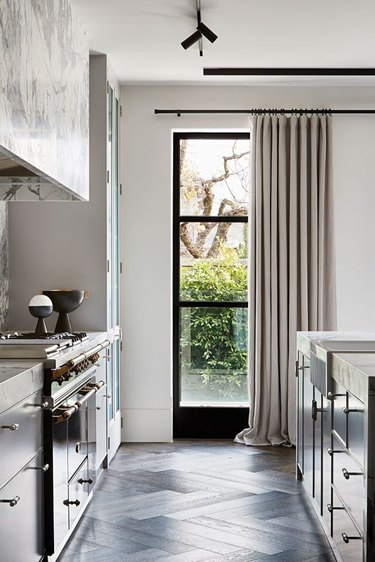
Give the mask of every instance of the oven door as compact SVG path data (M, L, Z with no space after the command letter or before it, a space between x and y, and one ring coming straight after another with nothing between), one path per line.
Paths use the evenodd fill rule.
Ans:
M94 377L86 382L84 388L74 394L52 411L52 461L53 481L52 485L53 501L53 515L54 553L58 552L69 530L83 509L92 487L93 482L88 476L88 411L91 403L95 403L96 389L88 386L96 381ZM78 402L80 407L75 409Z

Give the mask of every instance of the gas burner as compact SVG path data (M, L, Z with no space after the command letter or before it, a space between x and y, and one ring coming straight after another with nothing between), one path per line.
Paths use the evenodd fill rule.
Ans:
M45 340L53 341L66 340L71 340L72 345L76 345L80 343L89 339L87 333L84 332L70 333L69 332L53 334L55 333L49 333L37 336L34 332L17 332L1 333L0 331L0 340Z

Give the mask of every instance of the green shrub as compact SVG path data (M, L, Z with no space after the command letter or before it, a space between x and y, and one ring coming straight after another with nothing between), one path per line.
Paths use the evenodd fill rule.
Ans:
M181 369L186 370L194 370L194 374L198 373L202 376L204 384L212 389L215 393L229 398L234 397L243 383L247 367L247 308L194 307L181 309ZM235 249L222 248L217 259L207 260L196 260L181 269L180 284L181 299L186 300L199 300L228 301L247 300L247 267L241 262Z

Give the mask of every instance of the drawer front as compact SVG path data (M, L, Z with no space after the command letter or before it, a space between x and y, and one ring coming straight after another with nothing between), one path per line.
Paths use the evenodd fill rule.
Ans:
M34 459L0 490L0 538L1 550L0 559L7 562L39 562L43 554L43 514L42 509L43 487L43 471L39 469L43 463L43 455L41 451ZM13 507L8 503L2 503L6 500L16 499L19 498L18 502Z
M69 527L72 527L76 519L80 514L87 499L93 484L89 478L88 467L88 461L86 459L79 471L74 477L69 484Z
M42 389L15 406L3 412L0 416L0 449L2 453L2 461L0 464L0 485L5 483L8 480L37 453L42 446L43 432L42 420L43 418L41 405L42 403Z
M335 386L333 391L334 395L332 400L333 414L333 428L343 441L346 445L347 441L347 416L344 412L344 409L348 407L347 392L342 386L335 382Z
M53 425L53 489L54 533L54 547L56 551L66 535L69 529L68 512L68 508L64 503L68 498L68 477L67 454L67 422Z
M68 478L70 479L74 474L87 456L88 452L87 415L87 403L83 403L85 404L75 413L71 417L68 422Z
M362 533L364 530L364 520L366 509L365 478L362 469L342 447L341 448L345 452L333 454L333 483L350 513L355 520ZM336 451L340 449L338 441L334 439L334 445Z
M358 530L352 521L341 503L335 493L333 495L334 507L341 509L334 509L332 517L333 521L333 538L339 550L344 562L361 562L364 560L363 555L363 540Z
M365 419L364 410L364 404L349 393L348 396L348 411L347 415L348 421L347 425L348 429L348 442L347 444L349 449L353 455L360 463L363 467L365 464L364 454L365 450L365 436L364 417Z

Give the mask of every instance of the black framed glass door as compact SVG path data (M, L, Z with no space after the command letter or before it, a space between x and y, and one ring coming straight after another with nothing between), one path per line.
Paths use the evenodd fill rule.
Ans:
M248 223L249 179L249 133L174 133L174 211L173 234L173 269L174 273L173 304L174 424L174 437L221 438L232 438L247 425L248 409L247 353L248 339Z

